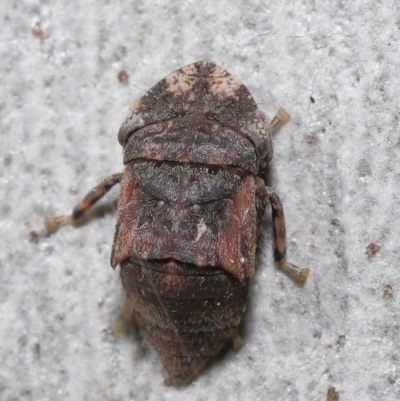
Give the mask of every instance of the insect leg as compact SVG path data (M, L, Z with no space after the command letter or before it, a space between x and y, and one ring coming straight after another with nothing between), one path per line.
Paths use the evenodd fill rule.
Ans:
M267 129L271 136L277 133L286 122L290 119L290 115L282 108L279 108L278 112L276 114L269 125L268 124Z
M274 258L281 268L290 275L295 278L298 282L303 283L307 278L309 272L309 268L302 269L297 266L292 264L286 260L286 233L283 209L283 206L278 195L274 192L272 188L268 187L266 189L271 204L272 210L273 229L274 241Z
M243 346L244 342L243 338L242 337L239 333L237 329L235 329L232 335L232 336L231 340L233 349L236 350Z
M111 330L114 336L117 338L133 324L136 323L136 322L133 311L133 307L128 297L126 297L126 299L119 316L112 326Z
M100 184L95 187L77 204L73 210L72 214L67 216L62 216L51 218L45 218L45 225L48 232L51 233L57 231L60 227L77 223L82 216L98 201L107 193L110 189L121 181L122 173L118 173L110 176L103 180Z

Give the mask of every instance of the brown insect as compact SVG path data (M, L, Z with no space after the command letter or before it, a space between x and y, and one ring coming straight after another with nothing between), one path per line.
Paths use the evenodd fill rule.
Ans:
M75 223L118 182L121 186L118 203L118 215L111 259L112 268L120 265L122 281L127 297L120 319L114 328L118 331L121 324L132 318L139 324L148 340L155 348L168 374L167 385L187 382L194 378L210 358L216 355L229 341L238 342L237 328L245 311L248 289L255 270L257 241L264 227L264 209L268 200L272 207L275 261L286 271L300 282L305 282L309 269L302 269L286 261L286 241L283 209L279 197L264 181L266 170L272 158L271 136L290 118L282 108L269 125L265 125L265 118L246 87L222 68L208 62L198 62L182 68L159 82L130 108L130 112L119 132L118 139L123 148L125 169L123 173L110 176L97 186L76 206L71 215L46 220L47 230L52 232L64 225Z

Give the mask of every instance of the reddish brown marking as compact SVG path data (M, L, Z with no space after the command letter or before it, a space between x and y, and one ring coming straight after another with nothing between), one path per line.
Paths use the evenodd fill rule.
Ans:
M215 222L202 222L200 217L187 234L181 236L179 232L171 232L172 227L167 226L153 222L151 226L140 226L140 220L147 207L145 202L151 202L145 198L139 183L135 183L134 174L135 168L134 164L128 164L125 169L121 183L121 189L118 207L118 222L112 259L112 263L114 267L124 260L133 256L144 259L151 258L172 259L201 266L213 266L223 268L243 283L253 275L255 267L255 253L256 221L257 216L255 206L255 181L253 176L249 175L240 183L232 200L222 200L224 206L216 223L221 226L219 235L212 234L212 226ZM154 211L154 219L173 212L177 216L187 216L183 219L190 220L191 208L179 203L171 203L167 200L160 202L160 212ZM204 224L207 232L199 237L199 224Z
M382 247L382 245L377 243L370 243L366 248L366 253L368 257L370 260L379 252Z
M390 300L394 298L394 290L392 286L388 284L384 287L383 294L383 298L386 300Z
M31 30L32 36L36 37L34 38L43 39L44 37L44 33L40 26L40 23L37 23Z
M129 79L129 74L124 70L123 70L118 73L118 80L120 83L124 83L124 84L128 83Z
M35 231L30 231L29 236L29 241L33 243L38 243L39 241L39 234Z
M333 386L328 389L327 396L326 400L329 401L339 401L339 394Z

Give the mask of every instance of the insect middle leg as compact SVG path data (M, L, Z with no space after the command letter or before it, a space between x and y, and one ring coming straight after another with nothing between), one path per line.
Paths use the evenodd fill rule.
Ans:
M73 210L71 215L54 217L55 218L45 218L45 225L48 232L52 233L56 231L63 226L76 224L83 215L90 210L93 205L97 202L114 186L120 182L122 177L122 173L118 173L110 176L103 180L100 184L95 187L77 204Z
M266 187L267 194L271 203L274 243L274 258L281 268L301 283L305 282L309 273L309 269L307 268L303 269L291 263L286 260L286 230L283 210L283 206L278 195L273 190L271 187Z

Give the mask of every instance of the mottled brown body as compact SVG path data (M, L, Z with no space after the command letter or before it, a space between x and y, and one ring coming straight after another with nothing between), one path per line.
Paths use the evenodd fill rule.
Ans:
M283 209L278 196L264 183L264 173L272 157L271 135L288 119L287 114L282 109L269 126L265 126L264 118L246 87L221 68L211 63L199 62L182 68L158 83L131 107L130 113L120 129L118 139L123 147L125 168L123 173L111 176L90 192L74 209L72 216L50 219L45 222L50 232L63 225L74 222L119 181L121 187L118 204L118 216L111 260L112 267L120 266L123 285L127 295L123 317L132 316L143 330L147 339L156 349L169 376L167 383L182 383L194 378L207 361L218 353L225 344L235 338L237 329L246 306L248 287L254 274L257 240L264 224L264 209L267 202L272 202L275 260L287 271L301 281L306 280L308 269L302 270L286 261L286 242Z
M217 354L226 343L231 339L245 309L245 301L247 293L247 286L243 286L221 269L207 267L199 270L197 266L173 261L158 261L126 260L121 263L121 275L124 288L133 307L136 321L145 332L148 340L155 347L164 366L173 382L184 382L194 377L209 359Z
M113 266L120 264L122 280L136 320L145 332L148 339L157 350L164 365L173 380L185 381L193 377L211 356L215 355L231 338L245 308L248 281L254 270L256 210L254 177L243 170L233 167L221 167L171 162L141 161L130 162L125 169L121 184L119 211L112 262ZM133 239L131 233L137 233Z
M123 261L132 257L156 261L172 259L182 263L188 263L200 267L223 268L243 284L253 275L255 263L256 233L255 177L236 167L222 167L172 162L132 161L126 167L122 178L118 209L118 217L112 257L112 266L116 266Z

